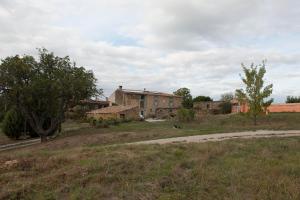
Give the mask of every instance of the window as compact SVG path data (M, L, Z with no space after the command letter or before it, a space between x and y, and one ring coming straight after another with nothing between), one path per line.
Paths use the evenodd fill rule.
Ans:
M174 101L173 97L169 97L169 107L173 107L174 105Z
M140 98L140 108L144 108L145 106L145 95L141 95Z
M208 105L207 103L207 109L211 108L210 107L209 103Z

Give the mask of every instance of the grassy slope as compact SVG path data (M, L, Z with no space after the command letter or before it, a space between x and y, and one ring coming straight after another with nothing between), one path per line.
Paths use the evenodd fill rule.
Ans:
M255 127L250 119L242 115L227 115L211 116L199 122L185 123L181 124L183 129L174 129L173 126L174 122L161 122L157 123L139 122L124 123L117 126L113 126L107 129L99 129L87 127L87 124L80 124L69 121L63 125L63 132L61 136L61 145L71 146L78 145L83 143L87 145L110 144L129 142L153 139L173 137L192 135L228 132L262 129L273 129L277 130L288 129L300 129L300 113L282 113L278 114L273 114L266 116L261 116L258 123L258 126ZM4 135L0 136L0 144L11 142ZM76 136L77 137L67 137L70 136Z
M0 168L0 199L122 199L300 199L300 138L289 138L279 139L272 139L237 140L200 144L186 144L134 146L116 146L112 147L98 146L89 147L83 146L54 149L26 149L22 151L0 154L0 167L7 160L17 159L20 164L9 169Z
M241 131L249 130L272 129L276 130L293 129L300 129L300 113L282 113L278 114L274 114L260 117L258 126L254 126L250 119L241 115L211 116L200 122L184 123L182 125L182 129L174 129L173 126L174 122L160 122L156 123L138 122L127 123L112 127L108 129L94 129L96 128L81 129L74 131L64 133L63 136L76 135L84 140L86 144L96 145L101 144L109 144L120 143L144 140L163 138L193 135ZM73 141L69 139L69 144Z

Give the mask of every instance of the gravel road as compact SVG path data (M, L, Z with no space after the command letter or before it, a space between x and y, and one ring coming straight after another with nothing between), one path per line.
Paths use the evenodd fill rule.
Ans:
M259 130L257 131L238 132L230 133L211 134L207 135L199 135L191 136L179 137L160 139L144 141L129 143L127 144L161 144L176 143L185 142L189 143L193 142L196 143L200 143L212 141L220 141L230 139L235 139L239 138L241 139L254 138L258 138L279 137L283 137L300 136L300 130L275 131L269 130Z

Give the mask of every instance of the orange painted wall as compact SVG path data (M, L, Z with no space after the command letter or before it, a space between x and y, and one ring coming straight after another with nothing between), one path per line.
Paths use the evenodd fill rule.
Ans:
M291 112L300 112L300 103L291 103L287 104L273 104L268 107L268 109L267 109L269 113L274 113ZM232 108L232 112L235 113L240 112L244 113L248 112L248 108L247 104L243 104L240 106L235 106L235 104Z
M300 112L300 103L292 103L288 104L274 104L268 107L268 111L272 113L285 112Z

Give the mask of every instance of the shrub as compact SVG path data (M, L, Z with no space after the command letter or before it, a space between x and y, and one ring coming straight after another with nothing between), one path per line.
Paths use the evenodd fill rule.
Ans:
M102 128L102 121L96 120L98 121L96 121L94 126L96 127L94 128Z
M92 126L96 126L97 120L98 119L93 118L89 118L89 124Z
M24 131L24 120L21 114L14 108L13 108L9 110L5 115L2 126L3 131L7 137L8 136L10 138L18 139Z
M102 127L105 128L109 128L109 124L105 121L102 122Z
M133 121L133 119L129 118L123 118L125 119L121 119L122 124L123 123L127 123Z
M189 109L182 108L178 110L177 113L177 117L179 121L184 122L188 122L194 120L195 114L195 112L193 110Z
M108 125L118 125L120 123L117 119L113 118L108 118L110 119L104 120L106 121Z

